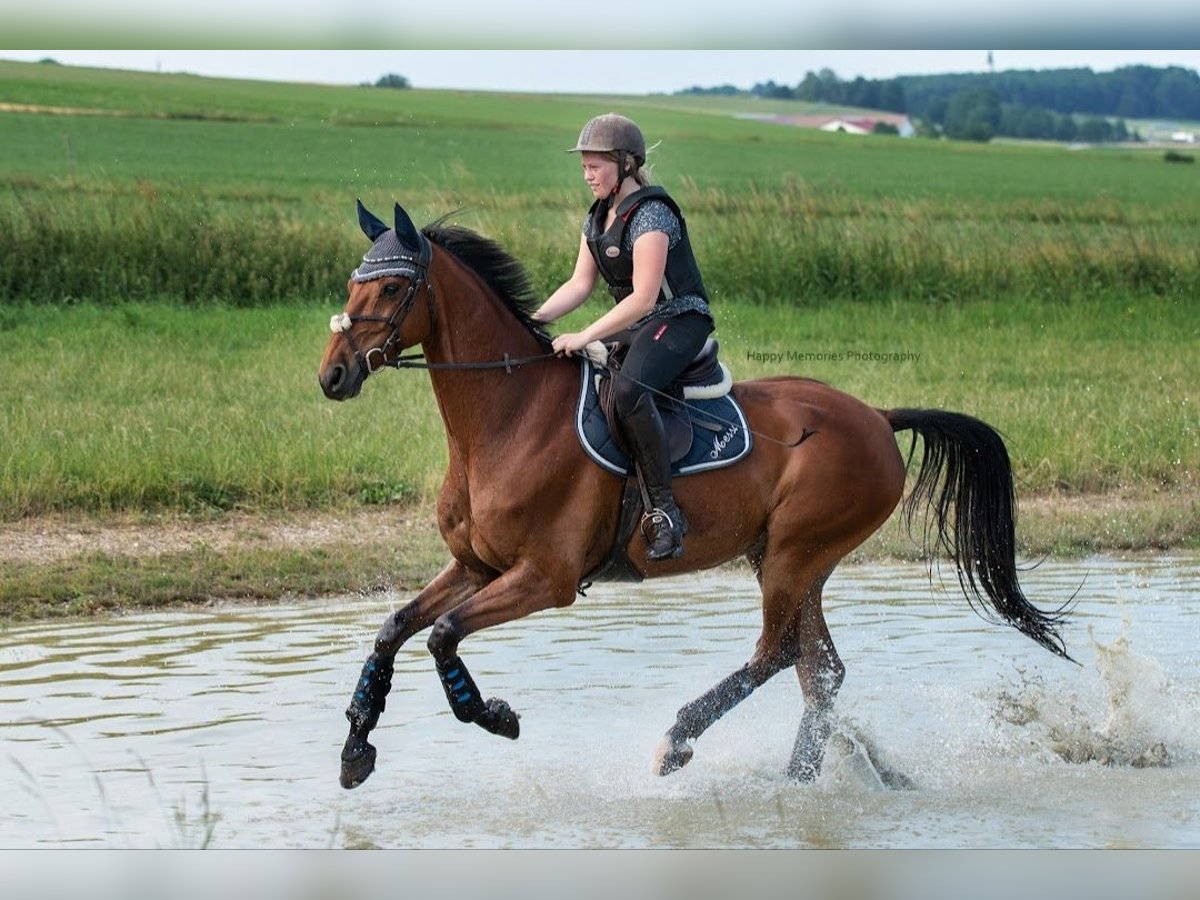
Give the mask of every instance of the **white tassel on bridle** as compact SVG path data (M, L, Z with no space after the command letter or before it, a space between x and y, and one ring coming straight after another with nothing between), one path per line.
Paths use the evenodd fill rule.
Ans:
M329 326L332 333L348 332L352 325L352 321L350 316L346 313L342 312L331 317Z

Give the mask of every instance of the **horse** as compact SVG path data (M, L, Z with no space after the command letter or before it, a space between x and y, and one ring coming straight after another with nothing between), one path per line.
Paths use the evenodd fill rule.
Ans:
M391 228L358 202L359 225L373 244L349 280L345 310L334 316L317 377L324 394L335 401L356 397L369 376L386 367L427 369L446 434L449 461L437 503L437 523L451 559L432 581L382 623L345 713L351 727L341 754L340 784L347 789L360 785L375 769L376 748L367 740L385 706L397 651L409 638L430 627L427 645L455 718L512 740L519 737L519 716L502 698L485 699L458 652L463 640L477 632L545 610L570 606L617 540L625 481L588 458L572 428L581 361L554 355L548 333L531 317L538 303L524 268L495 241L441 219L419 230L397 202ZM966 414L934 409L877 409L822 382L792 375L736 382L731 389L757 439L748 455L734 465L674 480L675 494L690 523L682 557L649 563L643 539L635 532L622 549L637 578L675 576L745 558L762 592L761 632L747 662L680 710L655 753L654 770L663 776L689 763L696 738L766 681L789 666L797 673L803 705L786 775L802 783L818 776L832 725L832 706L846 673L821 611L823 587L838 563L888 520L902 500L910 528L923 509L925 551L948 554L970 606L989 620L1012 626L1053 653L1070 660L1060 630L1069 604L1045 611L1025 598L1016 573L1013 473L1004 441L993 427ZM903 495L918 436L924 447L919 469L907 499ZM895 434L914 433L906 460Z

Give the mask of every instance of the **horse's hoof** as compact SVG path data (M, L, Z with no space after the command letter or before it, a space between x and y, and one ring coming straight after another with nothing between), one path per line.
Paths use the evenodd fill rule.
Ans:
M789 779L799 784L812 784L816 779L818 772L810 766L803 766L801 767L789 767L786 774Z
M357 787L365 781L374 770L377 750L372 745L361 739L357 740L349 739L342 753L341 764L340 783L343 788L350 789Z
M675 742L669 736L664 738L657 751L654 772L662 777L683 768L692 758L694 752L691 745L687 741Z
M486 701L484 710L475 720L476 724L491 733L514 740L519 737L519 715L503 700L496 698L491 698Z
M810 759L794 760L790 763L786 775L791 780L803 784L810 784L814 782L819 774L821 768L820 761L814 762Z

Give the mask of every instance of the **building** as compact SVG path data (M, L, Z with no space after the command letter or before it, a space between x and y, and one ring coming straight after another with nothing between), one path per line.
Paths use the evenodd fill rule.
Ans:
M896 128L901 137L912 137L916 132L911 120L905 115L879 112L861 116L836 116L832 115L806 116L795 116L779 115L754 117L781 124L818 129L827 132L838 132L860 135L872 134L877 124L886 123Z

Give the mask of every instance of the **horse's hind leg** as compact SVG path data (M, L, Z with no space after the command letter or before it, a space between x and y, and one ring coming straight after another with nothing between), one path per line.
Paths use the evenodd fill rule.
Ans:
M834 646L824 618L822 606L823 577L809 593L800 609L796 626L791 635L790 650L796 660L795 667L803 693L805 707L787 771L790 778L806 782L814 780L819 773L832 726L832 711L834 700L843 680L845 670Z
M785 534L804 534L808 544L789 537L769 543L757 569L764 599L764 631L759 646L777 646L777 655L795 665L804 697L804 710L787 771L789 778L811 782L819 773L832 723L831 713L835 697L844 677L844 667L836 652L823 615L822 592L829 575L848 550L846 543L824 542L820 553L814 553L811 547L814 537L812 527L792 527Z
M756 689L788 664L777 657L761 658L757 655L746 665L729 675L711 689L679 710L675 724L669 729L657 750L654 771L662 776L680 769L689 762L693 754L691 743L719 719L746 698Z
M446 610L459 604L478 589L483 582L475 575L456 562L452 562L408 604L388 617L378 633L373 650L364 665L346 714L350 724L350 731L342 752L340 782L344 788L353 788L362 783L374 769L376 750L366 739L385 707L385 699L391 688L394 658L405 640L430 624Z
M812 574L813 567L797 566L793 569L782 564L784 554L777 552L752 559L763 594L763 629L751 660L700 697L680 709L675 724L669 729L656 754L655 771L662 776L686 765L693 755L691 742L778 672L797 661L798 643L795 638L799 612L815 593L819 609L820 588L825 576Z

